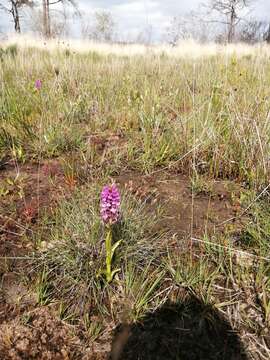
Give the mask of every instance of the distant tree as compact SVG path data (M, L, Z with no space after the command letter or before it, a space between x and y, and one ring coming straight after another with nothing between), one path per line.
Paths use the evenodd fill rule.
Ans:
M240 28L237 35L238 40L248 43L252 44L258 42L263 41L268 28L267 23L263 21L259 21L254 19L250 19L250 20L244 22Z
M49 39L52 35L52 31L51 12L51 6L55 5L60 3L64 5L72 5L76 10L79 14L77 4L75 0L42 0L42 13L43 35Z
M193 39L202 43L210 40L211 39L210 35L214 32L209 29L210 25L202 21L200 17L199 13L194 12L190 12L182 16L175 16L171 21L170 25L167 27L165 36L167 41L173 46L176 46L179 41L182 40ZM213 30L212 27L211 25L211 30Z
M239 23L243 20L243 12L249 8L253 0L209 0L204 6L208 9L208 14L217 14L222 17L215 19L206 19L207 22L216 22L225 25L227 28L227 32L226 39L229 44L235 40L236 28Z
M270 43L270 24L268 24L263 36L263 40L267 42L269 45Z
M182 18L178 17L179 16L174 16L171 21L169 26L167 27L166 32L166 39L169 43L170 45L175 46L176 46L178 42L186 36L185 27L185 23L183 23Z
M58 9L53 12L53 14L50 14L50 26L49 37L55 38L60 37L67 37L69 34L68 19L68 15L64 8L62 10ZM43 21L43 11L40 9L33 9L30 18L28 22L29 29L35 33L39 34L41 36L45 36ZM46 33L46 37L48 37L48 33Z
M142 44L148 46L152 43L153 39L153 27L151 24L147 24L138 34L135 40L135 43L140 44Z
M5 4L2 2L0 4L0 9L6 12L11 14L14 24L14 28L17 33L20 33L21 31L20 18L20 10L24 7L28 6L29 7L33 7L34 5L34 1L30 0L7 0L7 5L3 5Z
M93 23L92 25L86 24L84 24L82 31L83 32L83 36L92 40L102 42L112 42L116 34L115 32L116 26L111 13L107 11L99 11L94 14L94 18Z

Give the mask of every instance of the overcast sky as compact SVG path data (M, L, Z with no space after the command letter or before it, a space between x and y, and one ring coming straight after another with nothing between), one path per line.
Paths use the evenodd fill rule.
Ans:
M182 15L192 10L197 9L202 0L124 0L76 0L85 22L91 22L91 17L94 12L102 9L111 12L117 25L119 35L122 39L135 38L141 32L147 28L151 28L153 38L157 40L161 39L172 18L178 14ZM254 0L254 16L264 20L270 20L270 0ZM0 30L7 32L13 31L11 17L3 12L0 12ZM80 36L80 20L71 18L70 23L72 30L72 35L76 37ZM0 0L1 3L5 3L9 0ZM28 26L25 24L24 29Z

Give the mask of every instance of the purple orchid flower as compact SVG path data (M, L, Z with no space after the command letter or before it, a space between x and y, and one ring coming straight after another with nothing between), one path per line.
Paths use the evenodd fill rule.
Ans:
M101 194L101 215L102 219L105 224L112 224L116 223L119 219L120 213L120 193L116 185L114 184L107 186L103 187Z
M41 90L42 86L42 81L39 79L38 78L35 82L35 86L36 90L39 90L37 91Z

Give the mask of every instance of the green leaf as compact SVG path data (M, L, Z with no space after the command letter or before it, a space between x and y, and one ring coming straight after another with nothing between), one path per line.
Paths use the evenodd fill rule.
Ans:
M111 254L112 259L115 251L121 243L123 241L121 240L117 241L112 247L111 252Z

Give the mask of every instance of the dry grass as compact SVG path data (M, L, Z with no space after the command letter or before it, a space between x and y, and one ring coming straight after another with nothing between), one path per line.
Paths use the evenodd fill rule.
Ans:
M139 55L143 56L151 54L153 55L162 56L166 55L179 58L191 58L210 57L220 55L224 57L235 55L239 57L251 55L254 56L269 56L270 52L270 47L266 44L251 45L240 43L225 45L214 43L201 44L191 40L180 41L177 46L173 47L165 44L161 45L150 46L138 44L115 44L97 43L92 41L71 39L55 40L45 40L37 37L33 37L25 35L16 36L14 35L9 35L6 40L2 40L2 46L5 47L15 44L23 48L29 48L33 47L42 50L47 50L51 51L58 50L68 50L83 54L87 53L91 51L97 52L102 55L107 55L111 54L121 56L134 56Z

